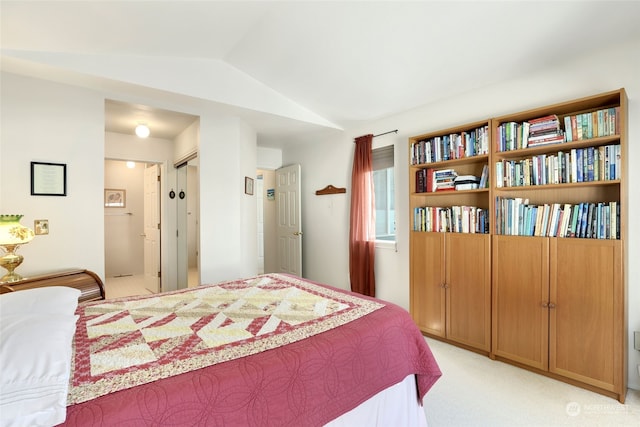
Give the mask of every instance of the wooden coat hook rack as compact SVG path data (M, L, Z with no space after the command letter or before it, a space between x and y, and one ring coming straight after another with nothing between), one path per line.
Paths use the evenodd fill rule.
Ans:
M322 189L315 192L316 195L324 195L333 194L346 193L346 188L341 188L335 187L332 185L327 185L326 187Z

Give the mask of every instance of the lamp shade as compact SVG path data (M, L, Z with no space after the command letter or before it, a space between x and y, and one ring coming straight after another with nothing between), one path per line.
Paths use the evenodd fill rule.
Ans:
M0 245L19 245L29 243L34 237L34 233L31 229L20 224L19 222L23 215L0 215Z

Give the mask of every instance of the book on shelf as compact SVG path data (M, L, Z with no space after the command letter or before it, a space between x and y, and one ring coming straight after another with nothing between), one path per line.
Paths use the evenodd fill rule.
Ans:
M420 193L425 192L427 191L426 176L426 170L422 169L421 169L417 171L416 170L415 177L415 189L416 193Z
M544 116L528 120L529 123L533 125L535 124L536 125L542 123L554 122L558 122L558 116L554 114L550 114Z
M454 180L455 190L470 190L479 188L481 178L473 175L458 175Z
M609 229L609 233L608 235L610 239L614 239L618 237L616 237L616 231L618 230L617 219L618 221L617 212L617 202L613 201L609 203L609 223L608 225Z
M544 136L534 139L529 138L528 143L528 147L532 147L544 145L563 143L565 140L564 135L552 134L554 135Z
M562 221L560 227L560 231L558 235L560 237L568 237L568 233L569 225L571 220L571 216L573 212L571 204L565 203L562 213Z
M573 129L571 121L571 116L565 116L564 119L565 135L566 141L572 141L573 139Z
M565 237L576 237L577 221L579 217L580 210L580 206L581 205L577 204L572 206L571 210L571 214L570 221L568 227L567 233Z
M432 192L452 190L455 190L455 179L458 175L454 169L441 169L433 171L433 180L431 190Z
M585 181L594 181L594 147L589 147L585 150L587 151L586 156L586 177Z
M478 188L487 188L488 186L488 165L484 163L479 183Z
M589 208L588 203L582 203L580 216L579 221L579 228L577 233L577 237L582 238L586 237L586 226L588 214L588 210Z

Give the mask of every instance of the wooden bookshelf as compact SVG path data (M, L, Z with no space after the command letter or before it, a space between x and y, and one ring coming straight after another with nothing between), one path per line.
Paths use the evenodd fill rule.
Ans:
M417 192L416 174L425 169L440 170L453 169L458 176L470 176L481 177L484 169L490 173L489 155L491 140L491 128L489 120L468 124L410 138L409 147L412 158L410 168L411 256L411 314L423 333L486 354L490 352L490 306L491 302L490 249L490 232L481 222L468 227L452 225L456 218L455 212L466 212L461 215L465 219L469 214L477 219L482 211L490 225L490 192L488 175L485 188L448 191L429 191ZM443 140L451 135L481 134L487 139L479 143L479 149L472 150L472 154L445 159L435 157L426 159L416 155L416 145L423 141ZM432 220L438 209L446 218L446 211L451 213L450 221L439 221L440 227L421 226L420 221L428 222L415 213L417 209L429 210L428 215ZM444 143L440 151L448 149Z
M489 152L461 158L410 164L410 249L411 313L423 333L538 373L607 395L624 402L626 391L626 365L627 343L625 297L624 259L627 231L627 98L624 89L546 106L409 138L410 159L414 159L415 142L488 125L491 141ZM426 232L416 225L416 207L450 207L459 205L481 207L489 212L488 234L454 233L449 229ZM437 193L416 192L416 173L423 168L454 169L465 175L479 174L486 164L488 168L489 188ZM545 205L556 206L556 226L536 222L537 211L544 211ZM521 129L530 129L535 124L535 133L517 133ZM577 133L576 121L584 125L584 132ZM583 235L579 234L580 221L585 221ZM570 229L576 214L578 229ZM529 147L529 139L533 134L535 145ZM563 142L549 144L546 139ZM511 174L506 178L505 165ZM505 144L506 135L513 139ZM566 126L572 126L569 137Z

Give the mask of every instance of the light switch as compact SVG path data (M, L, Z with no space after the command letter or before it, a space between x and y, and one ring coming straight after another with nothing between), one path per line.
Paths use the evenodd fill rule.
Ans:
M640 331L635 331L634 334L634 348L639 351L640 351Z

